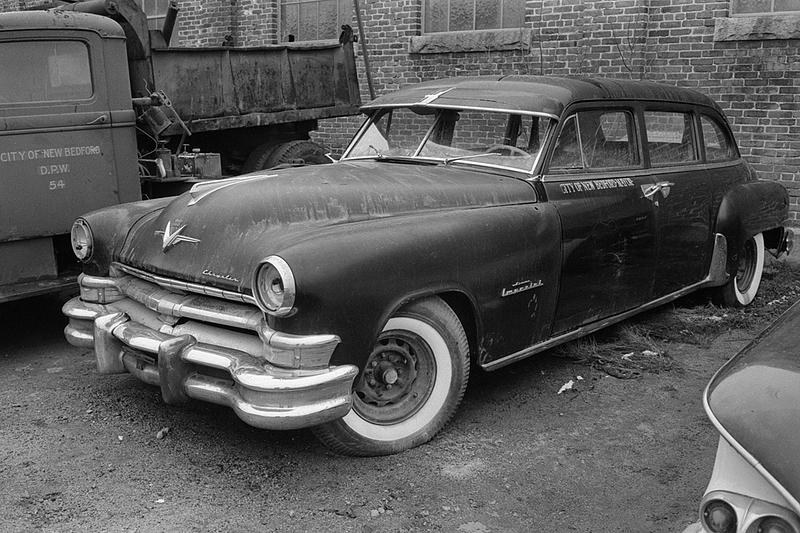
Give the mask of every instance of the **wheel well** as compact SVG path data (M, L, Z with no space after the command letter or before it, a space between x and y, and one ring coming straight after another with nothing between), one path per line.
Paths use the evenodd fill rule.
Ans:
M473 363L477 362L477 329L476 316L471 302L467 296L459 292L448 292L435 295L442 299L453 309L460 321L466 333L470 352L470 358Z
M781 243L782 238L785 230L781 227L777 227L763 232L763 236L764 240L765 248L769 249L773 249L777 248Z

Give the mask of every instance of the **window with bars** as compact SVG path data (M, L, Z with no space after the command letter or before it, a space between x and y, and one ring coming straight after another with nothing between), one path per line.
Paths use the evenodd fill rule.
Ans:
M524 25L525 0L423 0L423 27L425 33L483 30L513 28L518 28Z
M753 15L778 14L796 12L800 12L800 0L731 0L731 15Z
M281 41L304 41L334 39L338 38L343 24L352 24L353 14L352 0L280 0Z

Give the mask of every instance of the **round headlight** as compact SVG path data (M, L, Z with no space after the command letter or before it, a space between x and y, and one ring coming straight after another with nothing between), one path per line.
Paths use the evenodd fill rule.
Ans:
M734 509L727 503L721 500L711 500L705 505L702 515L706 528L713 533L736 533L737 518Z
M796 530L785 520L778 517L769 517L764 519L758 524L757 533L795 533Z
M80 261L86 261L90 259L93 251L93 237L91 229L88 223L85 219L79 218L73 223L71 230L71 243L73 252Z
M294 310L294 303L296 292L296 287L294 277L290 268L286 261L277 256L270 256L263 261L256 270L253 286L253 293L257 303L264 311L275 316L289 316Z

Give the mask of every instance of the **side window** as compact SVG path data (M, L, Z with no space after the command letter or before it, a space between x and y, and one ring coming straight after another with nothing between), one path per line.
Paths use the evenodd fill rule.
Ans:
M644 113L645 126L648 140L647 145L650 156L651 165L658 166L680 163L687 163L699 160L693 137L692 117L690 113L674 112L664 112L648 111Z
M343 24L351 24L353 15L353 4L348 0L280 0L280 23L281 41L286 42L332 39L338 39Z
M549 167L552 170L583 169L583 164L577 134L578 128L576 115L572 115L566 119L557 140Z
M559 136L550 165L550 169L561 170L581 168L591 170L628 168L639 166L639 158L635 140L632 114L626 111L598 111L580 112L567 119Z
M0 103L21 103L81 100L90 98L93 94L88 49L84 43L76 41L22 41L2 43L2 51L0 55L0 73L15 73L11 75L0 75Z
M731 140L724 129L714 119L704 115L701 118L701 122L706 161L727 161L735 159L736 155Z

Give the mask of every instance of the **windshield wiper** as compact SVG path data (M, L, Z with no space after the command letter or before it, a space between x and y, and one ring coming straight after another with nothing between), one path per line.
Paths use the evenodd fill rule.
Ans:
M483 153L473 154L460 156L449 158L444 158L444 164L447 165L453 162L461 160L481 157L493 155L494 156L500 155L496 152L485 152Z

